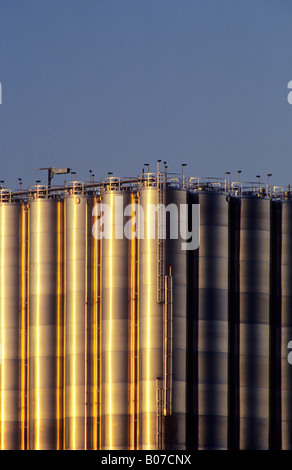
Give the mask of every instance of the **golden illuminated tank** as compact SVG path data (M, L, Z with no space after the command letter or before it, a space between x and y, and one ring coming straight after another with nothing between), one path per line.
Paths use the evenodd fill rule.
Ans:
M64 387L65 438L64 448L70 450L79 450L86 449L88 440L87 415L89 401L87 380L88 374L88 334L90 326L88 322L91 307L90 284L91 262L91 219L92 205L86 196L79 194L73 194L66 197L64 202L65 224L65 238L64 242L65 262L65 309L64 332L64 366L65 370Z
M63 388L62 365L63 354L62 349L63 297L63 278L62 271L63 261L62 257L63 249L63 205L60 201L40 197L30 200L29 205L29 329L28 333L29 343L29 401L28 405L29 419L29 448L37 450L62 448L62 402L62 392Z
M124 215L125 208L131 203L131 193L127 191L120 192L112 190L103 192L101 206L103 211L109 211L108 215L109 219L107 225L109 232L102 240L102 284L101 313L102 321L101 328L102 390L101 424L102 440L102 448L117 450L126 449L130 447L129 439L133 404L131 400L131 287L131 241L124 235L124 225L127 219Z
M228 183L205 184L197 179L181 179L157 172L131 179L113 178L90 184L76 182L60 187L33 187L23 191L0 191L0 449L50 449L163 450L292 448L290 391L292 367L287 359L292 347L290 311L291 301L291 194L243 189ZM200 205L200 245L186 249L181 222L192 212L193 204ZM112 212L107 235L96 237L95 229L106 206Z
M27 386L26 365L27 350L26 335L27 310L26 297L26 279L25 274L27 267L26 237L27 229L27 215L24 205L18 203L0 202L0 372L0 450L22 449L26 448L26 424L27 420L25 399Z

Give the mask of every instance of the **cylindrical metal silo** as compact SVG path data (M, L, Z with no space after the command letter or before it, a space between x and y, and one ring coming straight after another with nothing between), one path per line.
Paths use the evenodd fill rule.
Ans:
M130 399L131 394L131 351L131 241L124 234L125 219L124 214L125 208L131 204L131 193L127 191L120 191L111 190L103 192L101 207L104 214L104 225L107 232L102 239L102 310L101 337L102 359L102 419L101 423L102 435L102 449L118 450L130 448L130 422L133 411L133 404Z
M292 347L292 318L291 314L292 308L292 285L291 281L292 277L292 201L285 201L282 205L282 329L281 327L282 344L281 377L282 375L281 386L282 412L281 411L282 431L282 448L285 450L292 450L292 359L291 355Z
M291 403L292 369L292 323L290 319L292 263L292 204L290 200L273 199L256 195L239 196L211 190L191 192L159 178L159 172L156 178L149 178L135 191L115 182L102 189L98 197L77 184L69 191L57 196L31 191L25 204L11 194L10 202L0 199L0 449L105 449L109 450L216 449L258 449L277 448L292 449L292 407ZM181 217L190 216L194 202L200 204L200 246L187 251L181 230ZM95 238L92 226L100 215L91 210L96 203L108 225L100 238ZM139 239L131 238L125 230L128 221L127 230L137 229ZM130 218L138 212L140 224Z
M157 421L162 419L160 409L159 398L161 394L157 393L162 387L161 383L163 375L163 304L158 302L158 290L161 279L158 278L159 267L163 261L163 246L158 257L158 250L157 239L155 235L155 213L151 208L159 202L157 187L149 187L141 189L140 196L141 216L144 215L144 224L141 220L141 227L145 233L140 233L139 248L139 268L139 442L139 447L143 450L154 450L161 445L162 431Z
M185 246L186 226L188 212L186 191L168 188L162 184L158 187L145 187L140 191L141 221L143 216L144 223L140 225L139 256L139 420L140 445L141 449L184 449L186 445L186 350L187 332L186 328L187 308L187 285L186 281L187 263L187 251Z
M270 200L256 197L242 197L241 202L240 266L240 398L240 449L267 449L269 444L269 321L270 277Z
M65 363L65 449L72 450L79 450L86 449L88 444L87 411L87 404L90 399L87 381L88 373L87 369L88 365L87 359L88 343L88 319L90 308L90 277L91 273L90 260L90 252L92 232L91 227L92 206L87 196L80 194L72 194L65 197L65 303L65 319L64 323L65 333L65 345L64 349Z
M186 448L189 450L198 450L198 257L199 249L188 251L187 256L187 337L186 380L187 384L186 401ZM198 204L198 193L189 192L187 198L188 206L192 208L192 204Z
M200 215L200 240L198 266L198 445L199 449L226 449L228 437L228 203L225 195L214 192L199 193Z
M63 211L62 202L51 199L36 198L29 202L29 218L30 222L29 231L29 448L37 450L62 448L62 310L62 296L63 292L62 271L62 242L63 230L62 215Z
M101 372L100 349L100 332L101 314L100 310L101 304L101 267L100 254L101 245L100 240L95 235L94 231L95 217L94 213L100 201L94 196L92 199L93 205L91 221L92 230L91 249L91 280L90 284L91 294L91 308L88 315L88 356L87 380L88 384L88 395L90 398L88 405L88 417L87 421L88 433L88 449L99 450L101 446L100 423L101 388L100 386L101 382L100 377Z
M279 199L271 199L270 218L270 289L269 293L270 299L269 306L270 310L269 315L269 450L278 450L282 448L281 415L281 360L282 350L281 339L282 317L282 258L281 254L282 250L282 205Z
M26 388L26 286L25 281L26 259L26 213L23 205L16 203L10 203L0 202L0 355L0 449L5 450L26 449L25 435L26 419L26 402L25 398Z
M184 245L191 242L186 240L186 232L188 220L187 191L168 188L165 194L165 201L166 211L171 215L166 220L165 267L164 317L163 324L164 361L163 365L164 371L163 377L164 397L165 449L186 449L186 377L187 369L186 365L187 335L187 257L189 245ZM199 222L194 218L192 225L193 239L197 228L195 224Z

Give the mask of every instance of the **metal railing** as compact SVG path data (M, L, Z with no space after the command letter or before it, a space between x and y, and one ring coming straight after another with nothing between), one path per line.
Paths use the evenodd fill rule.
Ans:
M61 186L52 186L39 184L31 186L25 190L13 190L2 187L0 190L0 202L4 202L34 198L62 197L66 194L94 194L98 195L104 191L119 190L117 191L127 190L138 191L144 188L165 188L169 187L186 190L192 192L199 192L206 191L215 192L237 196L250 196L286 199L292 198L292 194L290 190L290 184L286 187L280 186L274 186L258 182L235 182L225 178L209 177L193 177L183 176L173 173L162 172L155 172L143 173L135 178L110 176L99 181L94 182L74 181L68 182Z

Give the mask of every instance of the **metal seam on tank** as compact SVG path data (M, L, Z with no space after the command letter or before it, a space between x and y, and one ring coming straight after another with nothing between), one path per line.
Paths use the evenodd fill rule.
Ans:
M140 253L140 240L138 232L140 221L140 213L139 209L140 205L140 192L137 195L137 213L136 211L137 221L136 229L137 237L136 241L137 261L136 271L137 283L137 296L136 303L137 307L136 328L136 371L137 375L136 380L136 395L137 399L136 404L136 411L137 415L136 419L137 427L137 433L136 437L137 441L137 450L139 450L139 443L140 429L139 422L140 424L139 413L140 400L139 389L139 382L140 378L139 369L140 356L139 353L140 349L139 344L139 336L140 332L139 321L140 323L139 314L139 292L140 280L139 275Z
M26 216L25 207L26 206L22 205L21 218L21 227L22 231L21 246L21 272L19 273L21 276L21 336L20 340L21 360L21 410L20 414L21 428L21 450L25 450L25 417L26 407L25 394L26 390L25 386L26 380L26 375L25 371L26 367L26 344L25 340L26 336L26 272Z
M103 301L102 290L103 268L102 255L103 251L103 247L102 238L100 240L99 253L100 259L99 280L100 298L99 313L98 311L99 321L99 338L98 353L99 357L98 390L98 398L99 420L99 449L103 448L102 447L102 430L103 432L102 423L102 375L103 374L102 359L103 330L102 323L102 307ZM102 210L102 201L100 201L101 207Z
M112 349L112 235L113 237L112 228L112 219L110 222L110 227L111 227L109 243L110 259L109 267L110 275L110 281L109 286L110 284L109 305L109 323L110 321L108 342L110 354L109 355L109 440L110 450L112 447L112 357L111 353ZM111 205L112 208L112 192L110 195Z
M30 204L28 204L27 225L27 278L26 276L27 282L27 320L26 318L27 330L26 329L27 337L26 349L27 361L27 375L26 379L27 395L26 401L27 409L26 417L27 427L27 449L30 449L30 421L29 417L30 411L30 366L29 362L30 354L29 347L30 349L30 333L29 329L30 315L30 301L29 297L30 287L30 268L29 263L31 250L30 245L31 237L29 228L30 226L30 221L31 217L30 210L31 212Z
M4 445L4 410L5 406L4 397L4 377L5 373L4 362L4 339L5 341L4 332L4 313L5 309L4 294L5 285L4 284L4 244L5 224L4 209L1 205L1 228L2 232L1 243L1 448L3 451Z
M130 447L129 445L130 450L134 450L134 407L133 409L134 403L134 379L135 381L134 374L134 334L133 330L134 322L134 265L134 248L133 246L134 242L133 231L131 231L131 262L130 266L131 266L130 274L131 282L131 289L130 293L131 297L131 313L130 336L130 342L129 346L130 350L130 398L129 396L130 404ZM131 194L131 204L133 204L133 194Z
M97 449L97 406L98 405L97 400L97 389L98 385L97 382L98 378L97 371L97 356L98 320L97 310L98 306L98 290L97 271L98 267L97 252L97 240L98 239L94 238L94 282L94 323L95 327L94 332L94 346L93 350L94 362L94 375L93 379L94 387L94 394L93 392L94 398L94 424L93 433L94 449ZM94 203L96 205L96 198Z
M72 381L73 385L72 396L72 408L71 415L73 418L73 427L72 431L73 439L73 448L76 449L76 418L75 420L76 407L76 352L75 354L76 348L76 263L74 262L73 265L73 316L72 314L73 320L73 368ZM74 203L73 216L73 223L74 227L73 234L73 257L74 261L76 260L76 206Z
M87 413L88 409L87 396L88 383L87 385L88 372L87 367L88 355L87 332L88 325L87 321L88 309L88 265L89 262L88 257L88 199L86 199L85 216L85 328L84 335L85 347L84 368L85 382L84 393L85 413L84 422L85 420L84 431L84 447L87 451Z
M133 322L132 324L133 314L132 300L133 298L133 279L132 274L133 266L132 268L133 251L132 240L131 243L131 269L130 273L131 285L130 291L131 301L131 315L130 336L129 348L130 352L130 394L129 398L130 408L130 449L131 451L133 448L133 437L132 428L133 424L131 418L133 414L132 414L133 407L132 409L133 402L132 404L133 396L133 363L132 359L133 349L133 335L132 328ZM131 198L131 204L132 202L132 196Z
M62 262L62 234L62 215L63 203L60 201L58 201L57 206L57 216L58 224L57 231L58 229L57 240L57 411L57 450L60 450L61 440L61 436L62 416L61 412L62 406L62 376L61 378L62 370L62 293L62 274L61 270Z
M65 201L63 202L64 212L63 216L64 232L63 238L64 262L63 274L64 286L64 299L63 304L64 308L63 317L63 349L62 347L64 361L63 374L63 384L62 397L63 401L62 405L63 419L63 449L66 449L66 334L67 330L66 325L66 268L67 252L66 245L67 247L66 240L66 214L67 210Z
M134 228L134 218L132 218L131 231L131 264L130 262L131 269L130 273L131 279L131 306L130 345L129 343L131 357L130 358L130 366L131 370L130 375L130 445L130 449L133 450L137 448L137 371L137 326L136 328L137 320L137 300L136 296L137 284L137 273L136 269L137 253L137 242L136 235L133 230ZM132 217L133 215L133 209L135 214L137 209L135 202L135 198L133 193L131 193Z
M59 360L60 356L60 330L59 332L60 324L60 305L59 301L60 295L60 237L59 233L60 225L60 204L58 201L57 208L57 228L58 232L57 239L58 237L57 244L57 403L56 401L57 407L56 411L57 413L57 450L59 450L60 429L59 425L60 413L59 390L60 390L60 364Z
M95 239L96 253L96 270L95 268L96 276L96 424L96 433L97 431L96 439L96 443L97 449L101 448L101 402L100 398L101 380L101 367L100 363L101 351L100 349L101 345L101 320L100 316L101 308L101 249L101 240Z
M150 240L150 226L148 222L147 227L147 249L148 247L147 254L147 346L146 359L147 363L146 367L147 372L146 376L147 380L147 386L146 390L147 390L146 400L147 420L147 445L150 446L150 312L151 314L150 305L150 299L151 291L150 284L151 280L150 259L150 245L151 247ZM148 195L147 209L149 208L150 200L150 192L148 191Z
M97 264L98 266L97 257L97 237L93 237L93 241L93 289L93 326L94 326L92 342L93 360L92 369L93 381L93 404L92 408L93 420L93 427L92 431L93 443L93 450L97 450L97 326L97 294L98 296L97 287ZM94 198L94 207L96 204L96 198Z
M37 425L36 450L39 450L40 430L39 422L40 418L40 395L39 397L40 389L40 375L39 352L40 344L39 332L40 310L40 262L39 263L40 255L40 226L39 228L40 220L40 200L38 200L36 204L37 204L37 223L38 227L37 246L37 261L38 259L37 268L37 311L36 317L37 329L37 342L36 377L37 386L36 401L36 411L35 411L37 419Z

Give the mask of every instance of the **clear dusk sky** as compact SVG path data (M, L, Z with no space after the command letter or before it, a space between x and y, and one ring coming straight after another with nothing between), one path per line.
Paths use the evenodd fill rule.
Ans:
M19 176L23 181L23 188L35 184L36 178L46 182L46 173L35 171L40 167L69 167L76 171L78 180L89 180L89 170L93 170L96 179L104 178L110 170L117 176L138 176L145 162L155 171L157 159L167 160L169 172L180 172L180 163L187 163L185 173L191 176L225 177L225 171L231 171L232 179L236 180L236 170L242 170L241 180L254 182L258 173L265 182L267 173L272 173L271 183L284 186L292 182L292 105L288 103L288 82L292 80L292 1L286 0L0 0L0 80L2 88L2 103L0 107L0 177L8 188L17 188ZM64 176L55 176L54 184L63 183Z

